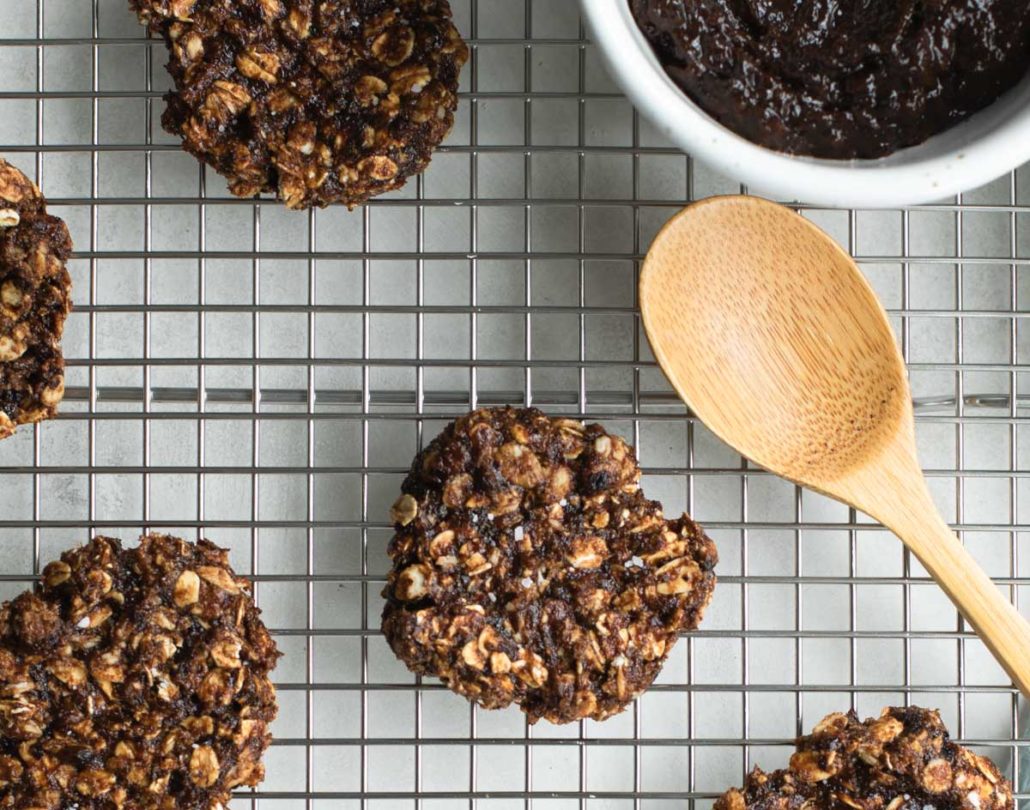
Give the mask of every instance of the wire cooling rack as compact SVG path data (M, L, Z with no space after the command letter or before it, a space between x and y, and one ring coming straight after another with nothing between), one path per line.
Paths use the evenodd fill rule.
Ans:
M36 177L75 235L75 311L67 328L68 394L61 418L0 443L0 587L5 598L22 590L44 562L96 532L132 538L147 528L210 538L231 548L235 567L254 575L259 600L286 656L277 674L283 708L264 786L234 804L265 808L705 808L752 765L782 766L793 738L829 711L908 703L939 707L954 733L1015 775L1019 746L1017 697L984 648L896 540L858 514L748 466L685 413L653 363L634 307L637 263L658 228L684 201L740 188L685 157L656 135L611 85L584 35L573 0L452 0L460 27L474 45L455 132L422 179L360 210L289 213L274 203L237 200L160 130L165 48L146 39L122 0L0 0L0 153ZM389 507L415 450L450 419L474 406L510 402L599 420L637 445L651 495L702 520L721 547L721 581L703 629L678 644L658 683L628 712L603 724L528 727L518 711L476 711L432 681L419 682L393 659L378 630ZM1015 600L1027 585L1030 452L1025 420L1030 193L1020 172L963 198L903 211L805 211L856 255L887 305L912 372L921 452L937 499L974 554Z

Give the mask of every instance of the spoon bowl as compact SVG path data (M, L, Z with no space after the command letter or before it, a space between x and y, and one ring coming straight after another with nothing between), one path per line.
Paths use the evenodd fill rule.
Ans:
M740 453L805 485L819 487L827 477L835 478L882 451L912 415L903 363L888 321L864 276L852 270L852 258L808 221L785 208L756 198L716 197L696 204L677 217L655 240L640 284L646 325L657 358L675 380L689 379L690 391L680 391L709 428L723 438L732 437ZM665 340L663 329L680 321L683 340ZM733 238L716 241L711 234L732 228ZM761 273L752 266L755 255L762 255Z
M912 403L905 365L883 307L850 256L821 230L791 210L756 197L716 197L694 204L672 219L654 241L641 273L640 298L644 326L658 362L690 409L721 439L760 466L866 512L896 532L950 596L1023 692L1030 695L1030 627L976 564L937 512L916 457Z

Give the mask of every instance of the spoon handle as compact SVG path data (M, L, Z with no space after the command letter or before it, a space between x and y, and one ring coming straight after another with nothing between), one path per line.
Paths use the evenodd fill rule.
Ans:
M937 510L922 475L890 492L881 492L875 509L866 510L897 535L914 554L947 594L1024 695L1030 697L1030 625L1013 606L965 548Z

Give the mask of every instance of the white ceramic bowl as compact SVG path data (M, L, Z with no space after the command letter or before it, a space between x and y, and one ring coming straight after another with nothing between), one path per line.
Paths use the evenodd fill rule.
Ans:
M935 201L983 185L1030 160L1030 78L971 119L921 144L878 160L837 161L786 155L754 144L719 124L686 96L666 74L634 20L627 0L580 0L587 24L615 79L633 103L670 140L685 151L758 192L783 200L846 207L894 207Z

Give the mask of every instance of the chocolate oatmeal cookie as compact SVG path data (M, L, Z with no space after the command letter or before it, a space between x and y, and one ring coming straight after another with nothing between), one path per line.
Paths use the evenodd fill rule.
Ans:
M440 677L451 689L490 709L518 703L534 723L542 717L558 724L584 718L604 719L621 711L654 680L681 631L696 628L715 588L716 547L689 517L667 520L659 503L646 499L639 489L640 472L631 448L601 427L567 419L551 419L536 409L479 410L454 422L417 457L391 514L397 530L388 550L394 563L384 593L383 631L394 652L415 673Z
M0 440L12 435L17 425L35 422L54 416L64 393L64 362L60 343L66 319L71 307L70 294L71 282L66 266L72 248L69 233L63 221L47 213L45 199L37 187L18 169L0 159Z
M172 53L168 68L176 83L163 118L164 129L182 138L184 148L228 178L231 193L247 198L264 191L276 193L290 208L301 209L341 202L353 207L371 197L402 186L409 177L426 169L432 153L454 125L459 74L470 53L452 22L448 0L131 0L131 5L150 30L164 38Z
M277 713L274 689L268 677L279 655L252 602L249 583L232 573L226 552L205 541L195 544L163 535L148 535L133 549L124 549L119 541L100 537L45 567L40 586L0 607L0 807L12 810L74 808L81 810L215 810L228 804L234 786L256 785L264 777L260 758L270 742L269 726Z
M744 789L730 789L715 805L715 810L799 810L803 807L830 810L1010 810L1014 807L1012 787L991 761L952 742L938 712L916 707L884 709L880 717L860 722L854 712L832 714L823 719L810 735L800 739L788 769L766 774L757 768L748 776Z

